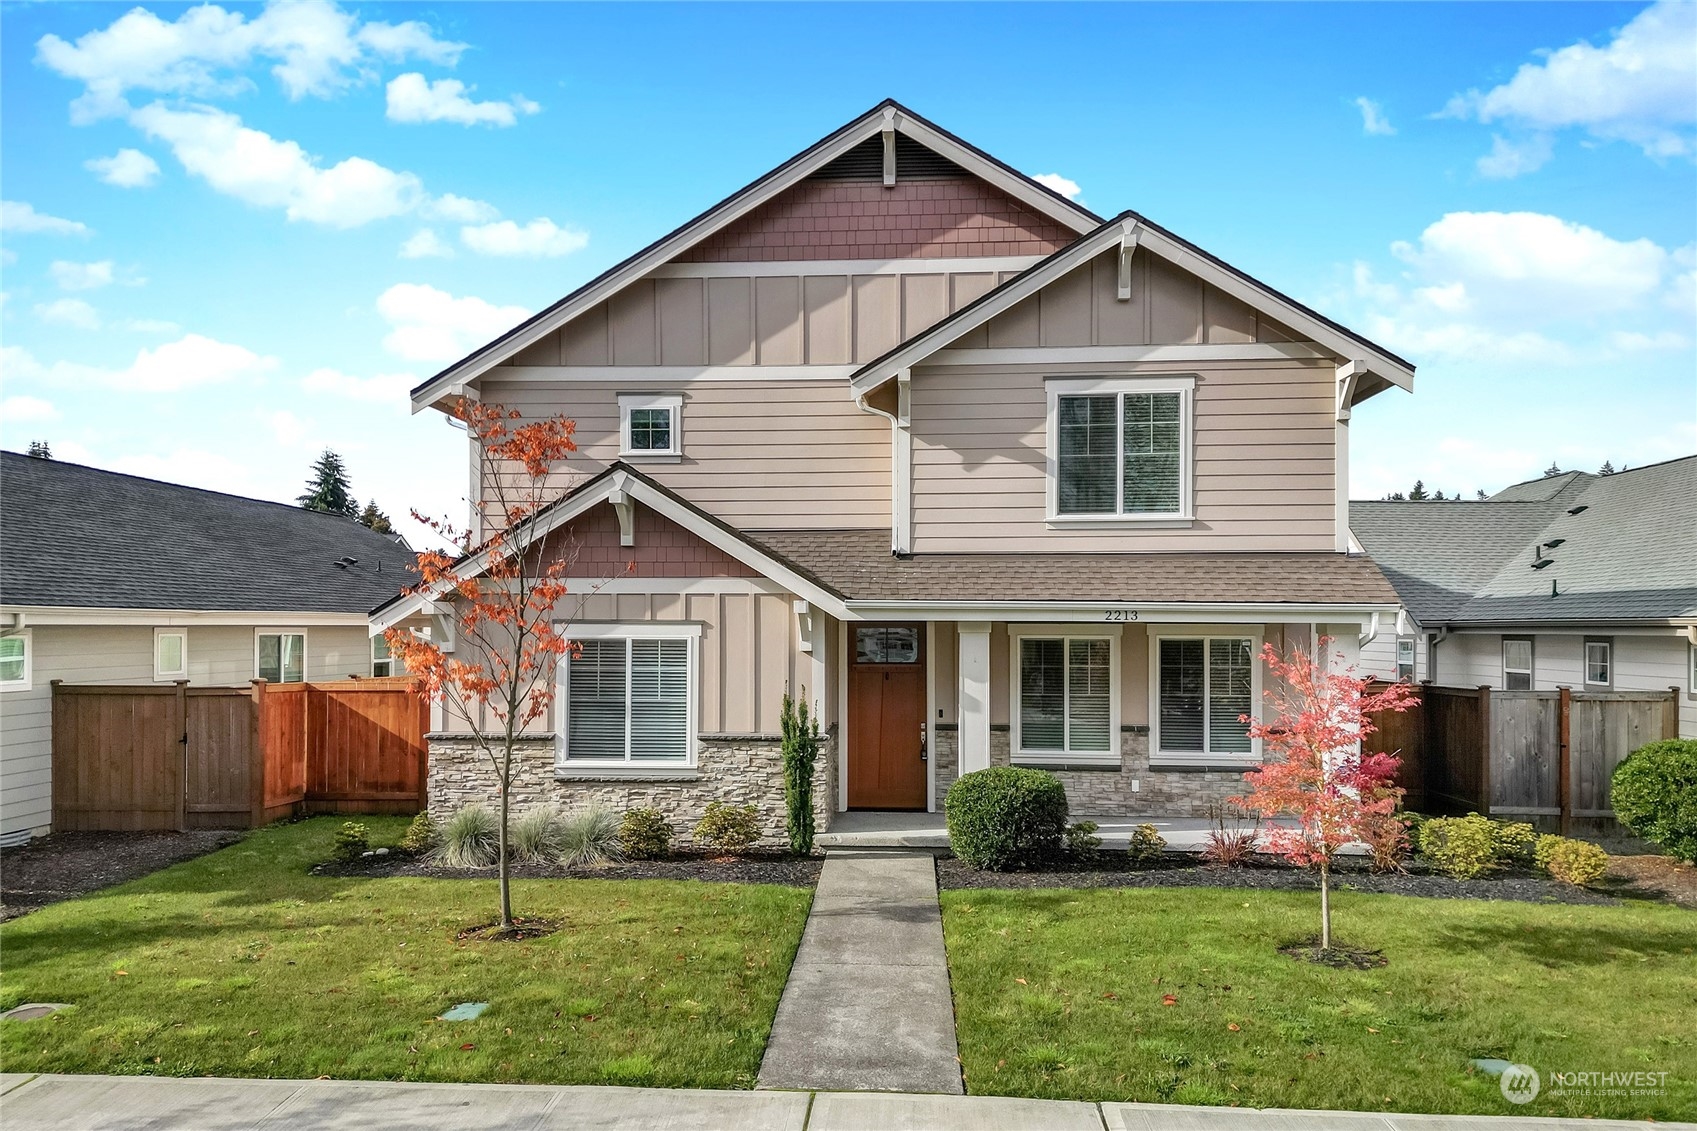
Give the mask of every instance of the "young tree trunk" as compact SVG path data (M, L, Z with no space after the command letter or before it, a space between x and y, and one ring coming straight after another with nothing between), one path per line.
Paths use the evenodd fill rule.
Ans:
M1321 950L1325 951L1330 949L1331 928L1329 898L1329 861L1323 858L1319 864L1320 876L1320 894L1322 923L1321 940Z
M499 818L499 854L498 865L500 913L500 929L504 931L512 927L512 911L509 880L508 827L510 804L510 792L511 766L513 754L513 740L510 732L506 739L499 785L500 795Z

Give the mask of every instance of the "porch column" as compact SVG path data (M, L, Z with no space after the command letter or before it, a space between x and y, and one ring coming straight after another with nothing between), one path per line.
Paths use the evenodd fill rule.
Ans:
M1360 634L1365 630L1361 624L1331 624L1320 626L1320 631L1332 638L1326 653L1326 671L1351 675L1358 675L1361 661ZM1355 751L1360 751L1360 741L1358 737L1353 745Z
M963 622L958 624L959 646L959 696L958 771L961 775L990 767L990 690L991 678L990 637L991 625L987 622Z

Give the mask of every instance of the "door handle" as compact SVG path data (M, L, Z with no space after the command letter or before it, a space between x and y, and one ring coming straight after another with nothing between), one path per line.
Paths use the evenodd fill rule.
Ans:
M919 746L920 756L920 760L923 762L928 760L928 726L926 722L921 722L920 727L920 742Z

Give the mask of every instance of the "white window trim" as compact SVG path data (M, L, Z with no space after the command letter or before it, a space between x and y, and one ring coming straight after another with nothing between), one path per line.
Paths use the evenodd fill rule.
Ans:
M1689 644L1688 649L1688 695L1697 700L1697 644Z
M1011 760L1023 764L1096 764L1118 766L1121 762L1122 673L1121 664L1121 643L1123 634L1120 626L1100 627L1087 624L1011 624L1008 633L1008 667L1010 678L1010 698L1009 703ZM1109 723L1110 747L1107 752L1073 752L1024 749L1022 730L1020 653L1022 640L1027 638L1048 639L1107 639L1110 644L1110 700ZM1063 665L1067 659L1063 649Z
M188 679L188 663L187 630L174 628L154 628L153 654L154 676L155 681L175 681ZM167 636L179 636L182 641L180 650L181 668L176 671L167 671L160 667L159 656L159 643L161 638Z
M0 636L22 638L24 644L22 677L16 680L0 681L0 692L23 691L31 691L33 686L33 663L34 651L32 630L26 628L0 633Z
M1505 635L1501 638L1500 649L1502 684L1504 690L1510 690L1508 677L1511 672L1518 674L1524 673L1527 677L1528 686L1526 690L1536 690L1536 642L1534 637L1529 635ZM1508 663L1507 648L1511 642L1527 642L1529 658L1527 669L1509 668Z
M1248 753L1218 753L1187 751L1162 751L1160 744L1159 656L1161 641L1169 639L1249 639L1251 647L1251 715L1255 714L1263 704L1263 665L1260 657L1264 638L1264 625L1165 625L1157 627L1152 625L1148 634L1148 700L1150 767L1203 765L1252 766L1262 763L1262 742L1251 737L1251 747ZM1204 732L1206 745L1207 725L1206 695L1204 701Z
M394 675L394 666L399 663L399 659L393 655L392 650L389 657L380 659L375 655L379 640L387 644L386 638L380 633L370 637L369 659L370 663L369 671L372 678L388 678L377 676L375 668L378 663L387 661L391 666L390 676Z
M1147 376L1120 375L1046 380L1046 523L1052 527L1087 528L1141 527L1146 528L1176 528L1193 526L1194 394L1197 378L1193 375ZM1062 514L1058 512L1058 398L1068 396L1167 392L1180 393L1179 511L1170 513ZM1123 503L1123 410L1115 413L1118 441L1116 467L1116 499Z
M629 460L650 460L660 462L678 462L682 455L682 396L678 394L619 394L618 399L620 426L620 457ZM664 451L652 449L633 450L631 444L631 412L638 409L667 409L671 417L670 437L672 446Z
M1408 666L1409 670L1407 682L1411 684L1418 681L1418 644L1415 636L1397 636L1394 643L1395 651L1393 658L1393 676L1398 681L1403 681L1401 655L1404 645L1408 647L1410 657Z
M556 697L558 724L556 735L555 772L578 774L599 769L616 771L638 769L676 772L695 769L698 765L699 661L702 624L690 622L651 622L620 624L570 624L561 622L555 627L569 641L613 639L684 639L687 644L687 667L685 760L599 759L568 758L570 705L569 682L570 655L561 657L556 672ZM629 709L627 700L627 751L629 746L628 725Z
M260 637L268 635L276 635L280 636L295 635L302 637L302 682L310 680L309 662L310 650L310 639L306 627L297 628L258 628L254 629L253 652L253 666L254 678L261 678L260 673Z
M1614 671L1612 638L1587 637L1582 639L1581 662L1582 681L1585 686L1607 689L1612 689ZM1595 681L1591 679L1590 649L1596 645L1605 649L1604 658L1608 678L1601 681Z

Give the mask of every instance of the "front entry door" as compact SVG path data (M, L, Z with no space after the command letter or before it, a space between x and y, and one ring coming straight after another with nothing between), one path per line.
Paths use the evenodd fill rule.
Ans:
M927 806L927 769L924 733L926 722L926 678L923 625L852 625L848 689L848 806L852 809L924 810Z

